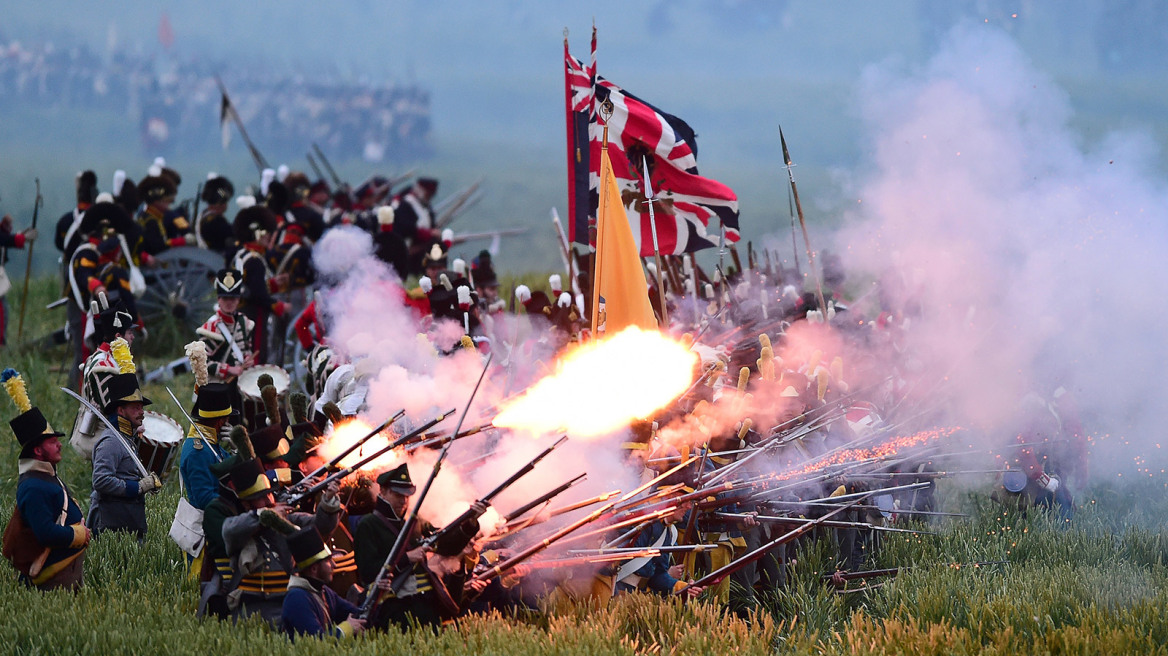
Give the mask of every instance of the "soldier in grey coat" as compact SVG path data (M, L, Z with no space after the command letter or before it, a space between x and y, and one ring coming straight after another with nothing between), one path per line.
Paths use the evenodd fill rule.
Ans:
M135 373L124 373L113 376L109 382L109 401L103 409L112 424L118 428L117 432L106 428L94 445L90 524L96 537L106 531L123 531L136 533L140 542L144 540L147 529L145 507L145 494L159 490L160 480L153 474L143 475L130 452L136 452L144 414L144 406L152 402L142 395Z

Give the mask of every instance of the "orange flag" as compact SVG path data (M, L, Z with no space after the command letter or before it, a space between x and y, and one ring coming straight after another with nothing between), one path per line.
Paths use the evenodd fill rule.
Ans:
M600 193L597 223L595 274L596 280L593 286L593 300L592 334L598 337L601 331L612 336L631 325L646 330L656 330L658 326L648 295L646 281L639 257L638 251L622 200L619 187L606 148L601 148Z

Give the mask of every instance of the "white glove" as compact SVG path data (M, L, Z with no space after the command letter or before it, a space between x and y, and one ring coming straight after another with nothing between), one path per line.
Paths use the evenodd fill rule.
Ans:
M139 490L141 494L152 492L158 490L161 486L161 482L155 474L152 473L145 477L139 480Z
M1043 473L1035 480L1038 484L1052 494L1056 492L1059 487L1060 483L1058 479L1049 475L1050 474Z

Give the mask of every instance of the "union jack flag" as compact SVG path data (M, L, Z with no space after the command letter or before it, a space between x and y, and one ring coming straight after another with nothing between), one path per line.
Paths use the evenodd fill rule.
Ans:
M596 74L594 31L591 65L587 66L569 54L565 40L566 101L568 130L569 237L574 243L589 244L594 243L594 224L598 201L600 152L604 127L597 119L597 109L606 99L612 102L613 113L608 122L609 155L622 193L622 199L642 256L653 256L652 229L643 187L643 162L648 162L659 246L662 254L682 254L716 246L720 235L707 233L710 218L716 216L728 242L739 241L737 196L728 186L698 174L696 163L697 146L694 131L682 119L664 112Z

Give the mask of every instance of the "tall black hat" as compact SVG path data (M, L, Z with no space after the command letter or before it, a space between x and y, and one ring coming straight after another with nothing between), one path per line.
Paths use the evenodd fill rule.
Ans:
M198 388L197 399L191 416L197 421L203 419L215 419L234 416L238 414L232 406L230 386L225 383L208 383Z
M141 180L137 186L139 194L146 203L152 203L168 197L173 198L177 193L177 188L175 183L170 177L163 175L149 175Z
M107 414L111 414L121 405L127 403L138 402L149 406L152 402L142 394L136 373L122 373L111 376L108 383L109 400L103 409Z
M326 546L320 534L314 526L309 526L299 530L286 538L288 547L294 561L297 571L301 571L316 563L328 558L333 552Z
M263 467L258 459L253 459L240 460L231 467L228 473L229 485L239 500L249 500L261 497L271 492L271 482L265 474Z
M96 318L95 327L102 342L110 342L134 327L136 319L122 301L118 301L100 313Z
M38 408L34 407L29 410L13 418L9 423L21 447L19 457L23 459L33 457L32 451L45 440L52 437L61 437L65 434L54 430Z
M222 269L216 274L215 287L217 296L223 297L236 298L240 297L242 293L243 278L242 273L234 269Z
M238 211L233 223L233 228L236 238L240 243L244 243L256 241L258 232L272 233L278 228L278 221L276 216L269 208L262 205L255 205Z
M387 488L404 495L413 495L416 491L416 486L411 480L407 465L404 463L394 469L384 472L377 477L376 481L381 488Z
M262 461L269 462L282 459L289 451L289 445L284 428L277 422L254 431L250 433L250 438L256 454Z
M203 201L210 205L223 204L228 202L235 193L234 187L230 180L222 176L217 176L209 179L204 185L201 197Z

